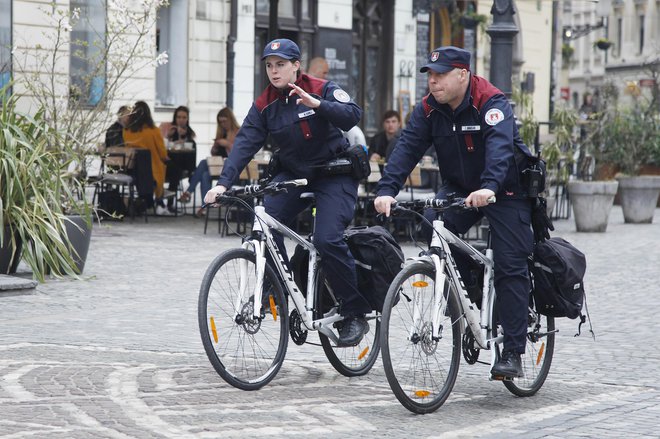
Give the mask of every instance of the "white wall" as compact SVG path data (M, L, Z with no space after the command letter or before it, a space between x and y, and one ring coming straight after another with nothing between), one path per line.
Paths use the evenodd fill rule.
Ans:
M394 101L387 108L398 109L398 98L401 90L409 91L410 96L411 105L410 110L414 105L416 80L420 74L416 67L416 34L417 30L416 21L412 14L412 0L397 0L395 5L394 16L394 29L395 33L394 37L393 70L393 97ZM410 69L412 74L411 78L399 78L402 68L402 64L405 75Z
M352 0L331 0L327 1L319 0L318 5L318 13L317 22L319 27L333 28L338 29L352 29L352 21L353 7Z

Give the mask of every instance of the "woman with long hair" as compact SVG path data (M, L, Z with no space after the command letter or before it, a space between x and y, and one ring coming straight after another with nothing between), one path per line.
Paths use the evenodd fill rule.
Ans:
M236 136L240 127L231 109L227 107L225 107L218 112L216 119L217 124L216 135L211 151L212 155L218 155L226 158L231 151ZM201 192L204 194L207 192Z
M166 135L170 145L169 155L171 160L167 163L166 176L169 191L176 192L186 170L190 177L195 170L196 160L196 144L195 139L196 135L189 123L190 119L190 112L187 106L179 106L174 110L172 122L167 131ZM167 203L168 211L173 212L174 198L169 198Z
M124 140L126 147L141 148L148 149L151 154L152 175L155 182L154 193L156 200L155 214L160 215L168 215L169 213L165 207L162 200L164 193L164 185L166 168L166 164L169 159L168 157L163 138L160 131L155 125L152 118L150 109L147 103L143 101L137 101L134 105L127 127L123 131Z
M240 128L232 111L228 106L219 111L216 118L217 122L216 138L211 151L211 156L220 156L227 157L228 153L232 147L237 133ZM204 195L211 189L211 177L207 160L203 159L198 165L190 179L188 188L183 192L179 200L185 203L189 202L197 184L200 184L201 194ZM196 217L203 217L206 213L205 208L200 207L195 214Z

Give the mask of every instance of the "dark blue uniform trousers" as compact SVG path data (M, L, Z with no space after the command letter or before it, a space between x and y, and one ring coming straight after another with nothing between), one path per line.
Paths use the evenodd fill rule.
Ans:
M321 257L321 263L331 287L337 297L342 302L341 311L342 316L360 316L371 312L371 306L357 288L357 279L354 259L343 237L344 231L352 220L357 199L357 190L358 182L349 175L337 175L333 176L324 176L311 180L307 186L292 188L288 192L265 197L264 204L267 213L286 225L291 226L297 215L310 205L310 200L299 199L302 192L314 192L316 202L316 215L313 242ZM297 178L288 172L281 172L272 181L290 180ZM274 238L280 250L286 254L282 236L275 232Z
M526 199L505 199L500 196L495 203L481 208L477 211L462 211L454 210L444 213L443 218L446 227L454 233L465 233L485 215L489 222L494 261L494 271L498 313L504 332L504 349L520 353L525 353L530 286L527 258L533 252L533 235L531 229L531 202ZM467 257L454 251L454 258L461 271L461 276L465 278ZM456 192L458 196L467 196L449 187L443 187L435 198L445 199L447 193ZM431 222L436 216L436 211L428 210L424 214ZM426 237L430 243L431 229L427 226L423 228Z

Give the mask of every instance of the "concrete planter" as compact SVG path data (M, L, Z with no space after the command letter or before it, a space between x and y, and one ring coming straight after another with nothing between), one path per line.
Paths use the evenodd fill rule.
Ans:
M570 181L568 184L568 192L573 207L573 211L576 224L576 228L578 232L606 232L608 221L613 202L619 183L616 181Z
M82 275L86 261L90 243L92 230L87 224L83 217L76 215L71 215L66 218L69 220L65 222L66 232L68 238L74 250L72 256L76 264L77 272Z
M14 237L16 246L12 246L12 238L9 226L4 225L3 245L0 248L0 274L12 274L16 272L19 263L21 259L22 243L20 236L17 233Z
M618 177L619 186L621 197L621 202L625 223L652 223L657 201L660 194L660 176L636 176L634 177Z

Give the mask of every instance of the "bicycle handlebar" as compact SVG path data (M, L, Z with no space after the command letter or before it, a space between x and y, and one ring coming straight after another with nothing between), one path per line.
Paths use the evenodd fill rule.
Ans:
M453 197L447 199L431 199L407 201L402 201L392 204L391 212L403 210L420 209L431 208L435 210L442 211L453 209L474 209L471 207L465 207L465 198ZM488 199L489 204L495 203L497 197L493 196Z
M242 188L234 189L229 189L223 193L216 196L216 202L220 202L224 199L231 198L254 197L286 191L287 188L302 186L306 186L308 183L307 179L297 179L278 182L271 182L264 185L260 184L247 185Z

